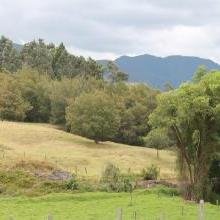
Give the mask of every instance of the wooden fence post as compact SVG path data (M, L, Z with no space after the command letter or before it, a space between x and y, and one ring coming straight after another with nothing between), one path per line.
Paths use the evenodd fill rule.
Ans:
M122 208L118 208L116 214L116 220L122 220Z
M181 209L181 214L183 217L184 213L184 206L182 206Z
M200 200L199 207L199 220L205 220L204 209L204 200Z

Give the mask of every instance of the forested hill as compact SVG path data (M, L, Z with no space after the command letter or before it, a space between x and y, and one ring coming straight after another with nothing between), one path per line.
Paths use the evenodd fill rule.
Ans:
M125 56L120 57L114 61L118 66L121 70L129 74L129 81L136 82L146 82L154 86L159 88L163 87L165 83L170 82L172 85L177 86L183 82L191 79L196 70L198 66L203 65L210 69L220 69L220 65L216 63L211 60L197 57L185 56L178 56L180 55L172 56L165 57L163 58L146 54L142 55L133 57ZM105 60L99 60L98 62L105 65L108 62Z

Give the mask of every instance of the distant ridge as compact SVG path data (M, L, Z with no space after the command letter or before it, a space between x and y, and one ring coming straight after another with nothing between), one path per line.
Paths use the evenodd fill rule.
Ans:
M175 55L164 57L159 57L147 54L132 57L128 56L122 56L118 58L114 61L122 71L124 71L129 74L129 81L134 82L145 82L151 85L159 88L163 87L165 83L170 82L174 86L179 86L182 82L186 81L191 80L193 75L197 68L201 65L205 65L209 70L216 69L220 70L220 65L211 60L192 56L187 56ZM105 66L107 64L107 60L98 60L99 63Z

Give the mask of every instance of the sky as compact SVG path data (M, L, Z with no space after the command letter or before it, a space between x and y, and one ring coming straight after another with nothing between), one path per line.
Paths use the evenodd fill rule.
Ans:
M18 43L24 43L36 39L41 38L48 42L53 42L57 44L63 42L71 53L77 55L90 56L95 59L114 59L122 55L128 55L133 56L143 54L150 54L159 56L178 55L187 55L208 58L220 63L220 0L116 0L0 0L0 34L5 36Z

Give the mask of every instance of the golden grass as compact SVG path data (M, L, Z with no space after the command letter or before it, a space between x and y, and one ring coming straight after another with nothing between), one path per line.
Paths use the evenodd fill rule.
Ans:
M59 130L56 126L46 124L7 122L0 122L0 161L2 165L11 165L17 163L20 159L31 160L48 161L63 169L74 172L77 170L78 174L92 176L99 176L107 163L111 162L115 164L125 172L130 170L135 173L141 172L142 169L152 164L155 164L159 166L161 170L161 177L168 178L175 176L175 154L170 151L161 150L159 161L157 158L155 149L131 146L109 142L107 142L96 144L91 140Z

